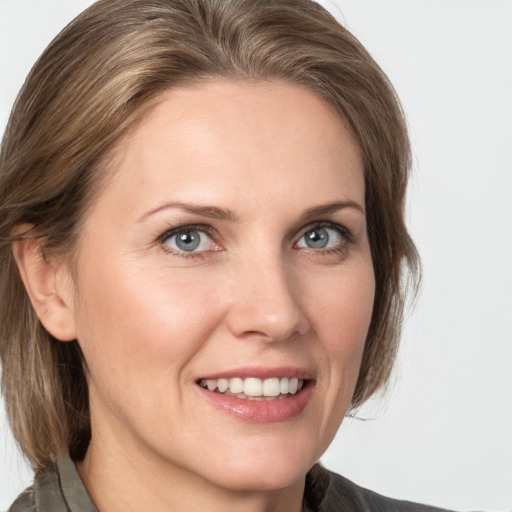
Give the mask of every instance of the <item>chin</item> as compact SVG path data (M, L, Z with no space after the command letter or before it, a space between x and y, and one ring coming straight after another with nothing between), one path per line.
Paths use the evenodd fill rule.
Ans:
M302 482L307 472L311 468L296 468L284 467L282 471L266 471L256 470L247 466L242 473L236 475L232 475L228 478L223 479L219 484L224 488L234 491L254 492L261 491L276 491L291 487Z
M249 456L240 455L235 459L235 463L227 463L229 459L227 458L210 467L211 478L217 481L217 484L227 489L243 491L273 491L283 489L303 482L305 475L317 461L317 457L310 457L295 450L294 453L286 452L277 453L273 450L268 449L256 456Z

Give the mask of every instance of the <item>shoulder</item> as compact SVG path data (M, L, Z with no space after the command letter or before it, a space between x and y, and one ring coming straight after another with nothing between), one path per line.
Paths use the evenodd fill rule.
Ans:
M308 474L307 478L305 499L315 512L336 512L341 510L349 512L443 512L443 509L385 497L379 494L361 487L341 476L327 470L319 465L315 465Z
M27 512L36 511L34 488L35 487L31 486L21 493L17 498L12 504L8 511L9 512Z
M7 512L67 512L67 507L63 506L60 489L58 470L56 464L52 463L36 473L33 485L29 487L18 496Z

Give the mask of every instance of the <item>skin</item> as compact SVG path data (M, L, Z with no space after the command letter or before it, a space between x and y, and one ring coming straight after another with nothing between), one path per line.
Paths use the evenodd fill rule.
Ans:
M245 83L214 80L173 89L116 145L112 177L85 214L73 275L58 267L57 292L69 311L71 335L78 339L88 366L92 430L92 444L78 470L99 510L233 511L300 511L306 473L330 444L348 408L354 390L372 310L375 284L365 221L363 168L360 152L344 121L321 99L308 89L280 82ZM214 407L196 382L203 376L235 369L298 368L309 374L313 392L303 412L285 421L252 423ZM197 252L176 250L175 239L163 235L173 227L207 225ZM328 222L329 248L310 248L305 242L304 233ZM179 203L220 208L225 216L194 212L175 205ZM334 203L345 205L310 215L309 210Z

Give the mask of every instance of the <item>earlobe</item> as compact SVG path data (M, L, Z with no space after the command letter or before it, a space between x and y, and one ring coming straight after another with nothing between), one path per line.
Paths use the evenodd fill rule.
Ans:
M44 238L26 238L13 242L13 253L22 279L28 295L36 314L47 331L57 339L63 341L70 341L76 339L76 330L74 314L73 294L70 286L63 286L62 272L67 272L63 258L44 255L42 248Z

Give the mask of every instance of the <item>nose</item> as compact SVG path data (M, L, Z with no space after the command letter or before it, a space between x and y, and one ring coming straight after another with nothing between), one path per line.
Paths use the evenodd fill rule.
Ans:
M280 257L267 258L265 262L260 256L240 266L233 277L232 286L232 300L227 317L228 328L235 337L256 337L267 341L276 342L287 340L293 336L305 334L310 328L310 322L298 299L300 292L297 280L293 278Z

